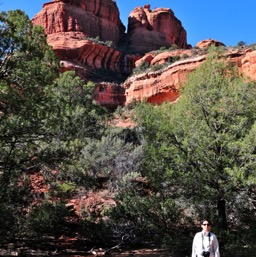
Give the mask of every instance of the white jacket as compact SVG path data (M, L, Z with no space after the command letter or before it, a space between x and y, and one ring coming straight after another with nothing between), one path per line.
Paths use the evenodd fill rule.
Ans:
M202 232L198 232L195 236L193 241L192 250L192 257L201 257L203 251L210 251L210 257L220 257L219 249L219 245L218 240L215 234L211 232L209 232L206 234L205 234Z

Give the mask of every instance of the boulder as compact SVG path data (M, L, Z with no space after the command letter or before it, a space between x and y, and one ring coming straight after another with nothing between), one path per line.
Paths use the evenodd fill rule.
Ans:
M197 47L201 49L207 48L211 46L212 45L216 46L217 47L221 46L225 46L225 44L217 40L211 39L207 39L203 40L197 43L196 46Z

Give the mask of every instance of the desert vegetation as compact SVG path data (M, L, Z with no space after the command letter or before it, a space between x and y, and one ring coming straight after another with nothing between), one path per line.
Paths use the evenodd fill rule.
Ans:
M190 75L177 104L166 103L156 107L146 103L136 103L129 111L136 125L131 128L120 128L109 125L113 115L94 101L95 88L93 82L86 83L73 72L59 73L59 62L46 40L42 27L33 27L25 13L18 11L0 12L0 229L1 247L5 247L8 242L27 241L45 238L75 237L83 239L83 248L99 247L108 249L112 246L129 247L139 247L147 245L167 249L174 256L189 256L193 235L198 229L198 222L205 217L213 222L213 229L219 238L222 256L232 256L236 257L251 256L255 253L256 219L256 151L256 84L240 76L235 67L224 61L216 48L210 48L206 62ZM88 205L81 200L83 196L100 193L114 201L108 205L98 201ZM80 203L78 212L70 200ZM36 184L31 182L32 175L37 177ZM117 112L122 115L120 107ZM38 183L40 177L44 182Z

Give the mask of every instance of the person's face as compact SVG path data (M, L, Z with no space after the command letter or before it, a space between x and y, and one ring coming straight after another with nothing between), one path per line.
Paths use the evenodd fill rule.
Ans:
M208 221L204 221L201 226L203 231L205 232L209 232L210 230L210 223Z

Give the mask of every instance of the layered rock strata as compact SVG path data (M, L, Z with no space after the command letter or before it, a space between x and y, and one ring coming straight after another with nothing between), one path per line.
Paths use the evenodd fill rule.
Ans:
M181 23L174 15L173 11L168 8L158 8L151 10L149 5L145 5L144 8L140 7L135 8L130 14L128 21L128 33L130 42L129 43L131 50L144 53L154 50L156 50L164 46L168 48L172 45L176 45L180 48L184 49L188 47L187 42L187 37L186 32Z
M86 81L90 80L96 83L102 83L97 89L101 88L98 94L101 100L103 105L109 108L124 104L125 99L123 91L115 86L110 89L109 82L119 82L124 80L132 71L134 64L134 60L133 56L124 54L116 48L124 38L125 28L120 19L120 15L115 1L109 0L54 0L51 2L45 3L42 10L32 18L33 25L42 25L47 35L47 41L54 51L60 60L61 71L73 70ZM102 81L106 81L105 90L102 90L103 85ZM107 94L103 98L103 91Z
M74 70L86 81L91 80L96 83L96 89L98 93L97 102L113 111L118 105L127 105L135 101L145 100L155 104L160 104L166 101L176 101L179 97L179 88L184 85L188 74L194 70L205 61L207 55L205 49L212 45L224 47L223 43L212 39L200 41L197 45L197 49L188 49L186 32L179 21L170 9L162 8L151 10L149 5L136 8L130 13L128 28L128 36L125 36L124 27L119 17L119 11L114 0L54 0L43 5L43 9L32 19L33 24L43 26L47 35L48 44L52 46L56 54L60 59L61 71ZM249 48L234 49L227 50L224 58L235 63L242 74L256 81L256 52ZM135 67L139 67L145 63L150 67L139 75L135 74L126 79ZM163 46L168 47L174 44L182 49L162 51L152 51ZM117 50L115 47L121 43L126 47L126 51ZM128 46L136 54L130 55L126 53Z
M47 35L47 41L61 61L61 71L73 70L86 81L91 80L97 83L98 99L96 100L103 105L111 109L120 105L124 105L126 100L123 87L119 87L114 84L111 87L109 82L122 82L133 70L135 61L142 56L137 54L129 55L115 48L122 43L127 48L132 48L135 53L157 49L162 46L169 46L176 43L179 47L186 47L186 32L182 27L180 21L176 18L171 10L163 8L151 11L149 5L143 8L135 9L131 14L129 20L129 37L125 36L125 28L120 19L120 15L115 1L109 0L54 0L51 2L45 3L42 10L32 18L33 25L39 25L43 26ZM140 31L143 31L144 37L148 37L145 41L138 45L138 35L141 39ZM140 19L143 14L147 23L146 28L144 22L144 18ZM130 37L132 43L127 42Z
M138 75L134 75L127 79L124 84L126 97L126 105L128 105L134 101L140 101L145 100L148 102L155 104L160 104L167 101L174 102L179 98L179 91L184 85L187 79L187 76L206 60L207 55L206 51L192 49L190 50L178 50L170 52L154 53L149 53L142 58L143 62L148 62L150 66L146 71ZM235 63L240 73L246 78L256 81L256 51L250 48L244 49L236 49L229 49L224 55L224 58L228 61ZM171 64L168 64L168 58L171 56L180 56L182 59ZM161 64L164 66L159 66L159 70L154 71L154 65ZM141 66L141 59L136 64ZM183 57L185 53L186 58Z
M43 9L38 14L33 17L32 21L34 25L39 25L43 26L47 35L48 44L52 46L56 54L62 62L62 70L68 70L70 69L78 71L80 76L87 80L99 81L106 80L115 80L115 74L119 80L123 80L132 70L134 61L120 51L116 50L116 46L123 40L125 28L120 19L119 11L114 0L54 0L43 5ZM110 72L111 78L107 73ZM120 79L120 75L124 75Z
M205 59L205 55L200 56L179 61L176 62L156 71L149 70L141 74L132 76L126 80L124 84L126 96L126 105L128 105L134 101L146 101L155 104L160 104L167 101L173 102L176 101L179 96L179 89L184 83L188 74L197 68ZM159 58L156 56L150 61L153 63L155 58ZM164 59L161 63L165 63Z
M125 28L120 19L120 14L115 1L109 0L54 0L51 2L45 3L41 11L33 17L32 22L43 26L47 35L69 32L82 32L85 37L95 38L98 37L102 41L112 41L116 46L124 35Z

